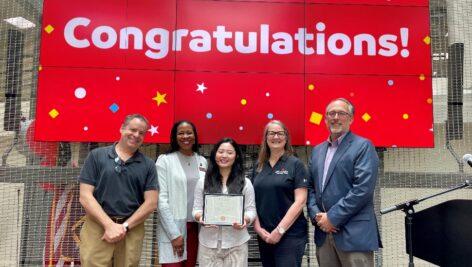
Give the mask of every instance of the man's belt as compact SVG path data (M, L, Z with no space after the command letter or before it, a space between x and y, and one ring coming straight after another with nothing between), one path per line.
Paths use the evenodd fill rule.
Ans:
M113 222L120 224L122 224L130 217L120 216L109 216Z

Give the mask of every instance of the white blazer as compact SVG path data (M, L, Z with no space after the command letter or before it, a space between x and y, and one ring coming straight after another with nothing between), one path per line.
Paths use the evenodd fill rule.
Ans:
M187 179L176 152L168 154L163 154L158 157L156 164L159 184L160 188L159 193L158 209L159 221L158 227L159 263L171 263L180 262L187 259L187 251L185 246L183 257L178 257L174 255L171 241L181 235L186 239L187 205ZM207 160L202 156L194 152L198 165L200 178L204 178L207 167Z

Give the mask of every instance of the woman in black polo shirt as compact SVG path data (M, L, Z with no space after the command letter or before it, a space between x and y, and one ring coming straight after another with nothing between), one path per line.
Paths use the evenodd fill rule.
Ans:
M260 148L257 164L254 169L253 180L256 198L256 206L258 217L253 225L258 237L259 249L263 266L301 266L302 259L307 241L307 222L303 211L307 198L307 172L303 162L293 155L293 149L290 143L290 136L288 130L284 124L277 120L272 120L265 126L263 141Z

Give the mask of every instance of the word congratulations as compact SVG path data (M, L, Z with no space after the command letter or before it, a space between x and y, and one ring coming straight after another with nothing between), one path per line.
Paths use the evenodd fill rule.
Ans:
M75 48L87 48L93 45L100 49L111 49L117 47L123 49L145 50L143 54L152 59L161 59L166 57L170 51L182 51L184 44L193 52L201 53L210 52L215 50L221 53L232 53L251 54L255 53L266 54L271 52L278 55L292 54L296 50L303 55L324 55L328 53L337 56L344 56L350 54L357 56L375 56L392 57L399 54L405 58L409 56L408 45L409 28L399 28L399 35L393 34L384 34L377 37L367 33L360 33L351 37L344 33L325 34L326 24L322 22L316 23L316 32L310 32L305 28L298 28L295 33L279 32L271 32L269 24L261 24L258 32L228 31L225 26L216 26L215 30L211 32L200 29L191 30L187 29L177 29L171 32L163 28L153 28L146 32L136 27L125 27L117 30L110 26L99 26L92 29L81 29L89 27L91 20L84 17L76 17L67 22L64 31L64 36L67 44ZM82 33L91 31L91 36L77 35L79 29ZM400 45L396 43L400 40Z

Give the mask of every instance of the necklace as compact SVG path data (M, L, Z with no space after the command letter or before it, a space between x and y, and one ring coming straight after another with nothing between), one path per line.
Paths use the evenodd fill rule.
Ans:
M187 166L190 166L191 165L191 161L193 157L193 154L192 156L188 156L180 152L179 151L180 155L180 159L184 161L183 162L181 161L184 165L186 163Z

